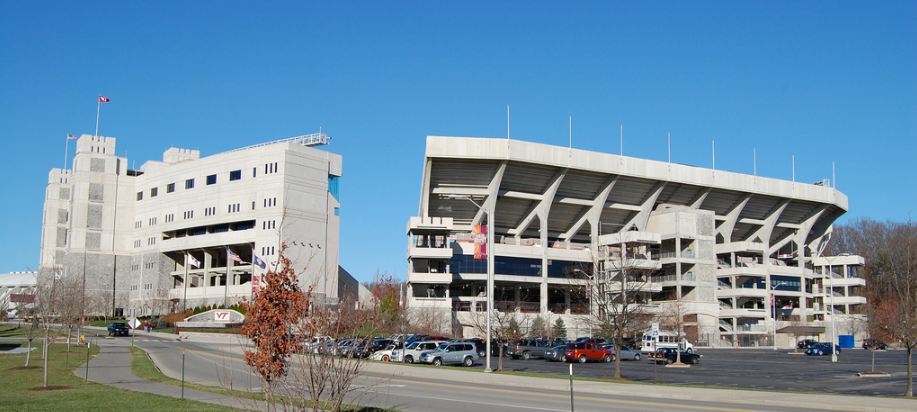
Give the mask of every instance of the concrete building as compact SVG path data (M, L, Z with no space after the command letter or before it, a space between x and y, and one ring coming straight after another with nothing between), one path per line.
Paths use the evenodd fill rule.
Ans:
M36 293L37 277L37 272L11 272L0 274L0 314L4 314L11 318L16 316L16 309L20 302L14 302L13 295L33 295Z
M317 300L332 304L357 293L359 284L339 266L339 187L342 174L342 156L314 148L330 142L325 134L313 134L259 144L201 158L199 150L168 148L160 161L147 161L137 170L129 169L127 158L116 156L115 138L83 135L78 140L71 170L51 169L45 198L40 267L43 276L56 271L66 276L85 276L88 311L95 314L112 313L134 316L154 314L187 307L237 302L252 295L253 279L267 271L252 263L255 255L269 267L276 264L282 243L287 246L286 255L299 273L302 287L314 286Z
M638 299L643 308L665 322L677 305L683 308L685 333L700 345L735 346L771 345L776 332L779 345L789 345L792 340L786 326L804 324L810 334L823 335L829 316L824 285L830 271L821 270L832 257L819 257L835 220L847 210L847 196L823 182L811 184L507 139L427 137L418 216L408 219L408 291L410 309L440 318L443 330L459 334L481 336L479 325L486 300L487 261L474 259L473 225L493 224L496 310L515 314L524 328L537 316L550 322L562 317L571 337L592 333L595 285L625 274L629 282L639 282ZM835 284L835 309L845 314L861 312L864 301L860 279ZM838 257L832 266L848 273L863 264L861 257Z

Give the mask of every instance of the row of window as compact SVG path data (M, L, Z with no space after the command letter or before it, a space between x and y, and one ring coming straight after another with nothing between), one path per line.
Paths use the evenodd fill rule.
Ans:
M227 213L236 213L241 211L241 203L227 204ZM272 207L277 205L277 197L265 198L264 203L265 207ZM216 215L216 207L204 207L204 213L207 217ZM184 211L182 216L184 220L194 219L194 210ZM174 222L174 214L165 214L165 222L170 223ZM153 226L157 224L159 218L153 217L148 220L148 226ZM139 220L135 222L134 228L137 229L142 228L142 221ZM254 200L251 205L252 210L256 209Z
M279 166L278 162L264 164L264 174L271 174L279 172ZM238 181L242 179L242 170L240 169L229 171L229 181ZM218 181L218 174L212 174L205 177L205 181L206 185L215 185ZM184 187L187 190L195 188L195 178L190 178L185 180ZM174 182L166 184L166 193L171 193L175 192L176 185ZM159 192L159 187L154 187L150 189L150 198L158 197ZM144 191L138 191L136 194L136 200L139 201L143 200L144 195ZM257 167L252 168L252 179L257 176Z
M272 246L261 247L261 255L264 256L273 256L276 252L276 247Z
M262 228L263 230L272 229L276 229L276 220L264 220L266 221L262 221Z

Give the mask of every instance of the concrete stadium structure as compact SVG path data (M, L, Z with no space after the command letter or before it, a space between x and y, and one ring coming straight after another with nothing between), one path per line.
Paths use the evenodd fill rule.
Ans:
M37 277L37 272L12 272L8 273L0 273L0 314L4 314L9 317L16 317L17 308L23 302L13 302L12 295L33 295L36 293Z
M830 236L832 223L848 209L847 196L825 183L809 184L711 169L506 139L451 137L427 137L418 216L408 219L408 300L410 309L426 319L438 319L443 330L459 334L480 336L486 293L487 264L474 258L473 224L493 224L495 263L494 308L515 315L524 328L537 316L550 323L562 317L571 337L591 334L596 273L606 273L611 280L626 268L628 282L641 282L638 299L643 308L665 322L676 306L682 306L685 332L692 341L711 346L770 346L776 333L778 345L792 345L793 334L827 337L825 326L853 319L862 320L864 282L857 274L864 261L857 256L823 257L819 255Z
M282 244L287 244L286 254L300 273L301 285L314 287L318 301L332 304L357 294L360 285L339 266L339 181L342 174L342 156L313 148L329 142L325 134L312 134L240 148L202 158L198 150L168 148L160 161L147 161L137 170L129 169L127 158L116 156L115 138L83 135L78 140L71 170L51 169L46 189L40 261L40 278L56 272L65 276L85 276L88 314L120 313L126 316L150 315L188 307L237 302L252 295L253 278L266 272L252 261L255 255L269 266L275 264Z

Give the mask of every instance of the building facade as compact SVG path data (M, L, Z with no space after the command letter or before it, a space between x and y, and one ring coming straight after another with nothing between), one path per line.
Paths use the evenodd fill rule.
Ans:
M11 272L9 273L0 273L0 315L10 318L17 317L17 308L26 303L21 301L22 295L30 295L32 296L36 294L37 272Z
M342 156L314 148L330 140L322 133L269 142L204 157L197 150L168 148L160 161L147 161L137 170L129 169L127 158L116 156L115 138L83 135L78 140L71 170L52 169L46 191L42 234L40 274L58 273L64 276L85 276L87 309L92 314L114 313L126 316L142 316L206 305L232 304L251 296L260 276L277 263L282 245L300 276L301 287L313 287L317 300L332 304L358 291L358 283L339 266L339 187L342 174Z
M524 328L538 317L550 324L563 318L570 338L595 333L596 285L613 298L623 293L634 293L640 308L663 322L682 312L683 329L692 341L711 346L752 346L773 344L788 345L794 340L787 326L805 325L808 335L823 335L831 319L831 274L841 267L854 277L835 284L834 314L859 314L865 302L857 269L864 263L860 257L820 257L835 219L847 210L847 196L822 182L810 184L507 139L427 137L419 212L408 220L408 293L410 310L440 319L444 332L481 336L480 321L486 300L487 262L475 257L475 225L489 227L494 237L494 308L514 315ZM611 285L640 284L633 290ZM821 269L831 263L835 271Z

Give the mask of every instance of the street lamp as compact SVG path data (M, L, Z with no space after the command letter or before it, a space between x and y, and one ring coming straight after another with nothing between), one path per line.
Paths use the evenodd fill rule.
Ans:
M771 312L774 318L773 335L773 350L776 351L777 349L776 335L777 325L777 314L775 305L776 301L774 291L777 287L784 285L787 282L781 281L771 282L770 292L771 304Z
M447 195L446 198L451 199L466 199L487 215L487 238L486 242L487 256L487 282L486 287L487 293L486 300L487 304L486 327L486 348L485 367L484 372L489 373L493 371L491 367L492 341L492 319L494 307L494 302L493 298L494 290L494 251L493 247L494 231L494 224L493 211L487 209L482 205L474 201L470 195Z
M834 312L833 297L834 293L833 288L833 284L832 257L825 257L828 264L827 267L827 277L830 278L830 285L827 290L827 293L829 297L829 313L831 317L832 330L831 339L831 344L836 345L837 338L836 329L836 317ZM836 363L837 361L837 348L832 345L831 356L831 362ZM825 270L825 266L822 266L823 276Z

